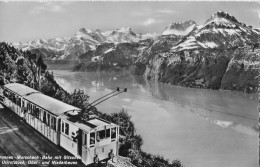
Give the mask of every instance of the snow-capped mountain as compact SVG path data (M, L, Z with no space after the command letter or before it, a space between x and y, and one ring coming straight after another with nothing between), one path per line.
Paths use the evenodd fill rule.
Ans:
M159 34L153 33L147 33L145 34L139 34L140 37L138 37L142 40L150 39L154 39L159 36L157 35Z
M52 39L42 39L40 40L23 43L14 43L13 46L24 51L27 50L40 54L42 57L54 60L67 59L74 59L74 57L78 56L84 53L88 50L94 47L98 42L98 41L87 39L89 38L78 37L80 36L76 35L73 37L69 38L65 38L61 37Z
M247 44L253 43L257 42L260 38L259 37L259 33L251 27L237 21L234 16L232 16L225 12L218 11L218 12L214 14L202 25L198 26L178 45L172 48L173 51L178 51L190 49L209 48L228 48L242 46L246 43Z
M179 23L172 23L167 27L165 29L162 33L162 35L170 35L183 36L187 35L196 27L196 23L194 21L190 20L191 21L187 21Z
M115 31L109 31L101 33L106 37L106 42L113 43L121 43L138 42L140 39L140 37L131 30L131 28L127 27L129 28L124 28L113 30Z
M145 39L149 38L153 38L156 34L150 35L151 34L138 35L133 32L130 28L124 28L118 29L111 31L102 32L98 29L94 31L88 29L82 28L72 37L65 37L67 38L62 37L50 39L43 39L22 43L13 43L14 47L18 48L24 50L22 51L28 50L41 55L45 58L53 60L77 59L77 57L85 53L90 50L95 50L98 45L105 43L116 43L114 44L123 43L127 43L138 42Z
M70 59L76 60L73 70L91 71L99 69L107 71L112 70L131 70L134 74L143 75L148 79L153 78L157 79L162 82L192 87L200 87L214 89L223 89L236 90L248 92L255 92L258 85L253 78L257 78L260 61L259 52L260 54L260 30L247 25L238 21L235 17L230 15L226 12L219 11L214 14L202 25L198 25L193 21L188 21L180 23L172 23L163 31L161 35L151 34L136 34L129 28L123 28L112 31L101 32L100 30L93 31L82 28L73 37L67 38L59 38L44 40L38 40L22 44L18 42L15 46L24 50L30 50L52 60L55 65L61 60L68 61L62 65L67 66L73 64Z
M225 12L216 12L202 25L195 26L194 29L185 36L177 37L174 35L163 35L157 38L146 48L140 53L137 60L132 68L134 73L139 75L143 75L148 79L152 78L169 84L192 87L216 89L221 89L234 90L246 92L256 92L258 85L257 78L259 74L258 70L260 65L260 46L260 35L258 30L237 21L236 18Z

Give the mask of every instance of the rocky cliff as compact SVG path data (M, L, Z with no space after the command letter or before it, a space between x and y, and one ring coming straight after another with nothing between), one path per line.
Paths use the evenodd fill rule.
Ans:
M260 61L259 48L260 34L251 27L239 22L232 16L225 12L217 12L210 17L203 25L196 26L190 33L182 38L178 38L170 36L162 38L157 38L151 46L147 47L139 56L134 65L133 72L139 75L143 75L148 79L157 79L162 82L177 85L192 87L196 87L212 89L219 89L234 90L246 92L256 92L258 86L257 81L258 72Z

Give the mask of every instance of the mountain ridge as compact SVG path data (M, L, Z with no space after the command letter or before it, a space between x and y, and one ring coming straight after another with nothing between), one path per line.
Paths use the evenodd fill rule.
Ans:
M260 32L259 30L240 22L237 19L226 12L218 11L210 16L203 25L198 25L192 20L186 21L179 23L172 23L165 28L161 35L148 34L147 38L143 38L145 35L135 33L129 28L123 28L105 32L82 29L72 38L60 38L59 41L54 41L56 45L50 45L55 48L48 50L48 47L36 48L38 54L43 54L50 59L55 66L58 63L65 64L64 60L75 60L66 62L68 64L76 63L72 70L81 71L93 71L97 70L110 71L130 71L135 74L142 75L149 79L153 78L162 82L191 87L199 87L213 89L222 89L235 90L249 92L255 92L258 85L249 77L256 78L256 69L260 64L259 51ZM231 83L228 77L231 73L238 78L237 83ZM35 41L32 45L37 46L37 43L44 43L45 41ZM245 81L240 75L243 75L250 80ZM65 52L60 48L67 48L69 52ZM63 41L67 45L57 45ZM57 58L57 54L61 54L65 55ZM70 40L70 44L65 42ZM240 72L235 73L236 70Z

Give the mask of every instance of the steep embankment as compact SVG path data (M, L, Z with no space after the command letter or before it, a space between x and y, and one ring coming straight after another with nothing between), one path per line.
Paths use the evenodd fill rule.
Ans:
M260 59L259 56L259 48L252 52L251 48L246 47L244 48L237 48L225 50L200 50L182 51L178 53L164 53L164 55L157 54L151 58L148 62L140 61L138 65L135 69L135 72L142 73L149 79L154 78L162 82L176 85L201 88L216 89L221 89L241 91L249 93L256 92L258 86L257 79Z

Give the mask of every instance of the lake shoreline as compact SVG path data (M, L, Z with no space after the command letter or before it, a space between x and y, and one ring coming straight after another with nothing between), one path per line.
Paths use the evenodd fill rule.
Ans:
M203 160L207 157L208 161L217 164L223 161L223 164L231 166L253 166L248 164L250 158L250 162L255 162L256 157L247 157L247 160L241 156L245 153L255 156L254 149L258 140L254 129L258 122L257 120L251 120L251 118L258 118L258 114L255 112L257 107L257 100L250 98L253 94L245 94L238 92L188 88L144 80L141 76L127 76L126 74L116 73L110 75L102 73L98 76L95 72L77 72L60 70L53 73L61 73L61 77L55 76L56 81L65 89L69 91L78 88L83 90L90 95L92 101L112 91L112 88L118 86L122 88L127 87L129 92L110 99L109 101L99 105L98 108L101 112L108 113L118 112L122 107L130 114L138 132L136 133L140 134L145 142L142 148L147 152L155 154L160 154L169 159L179 159L187 166L204 166L208 164ZM229 160L223 158L222 154L231 159L239 157L239 161L229 162ZM195 160L193 155L189 154L190 150L196 150L197 154ZM214 151L207 148L206 145L212 145L208 148L214 148ZM155 130L151 131L147 130L147 127ZM84 82L87 78L89 83Z
M146 76L140 75L135 75L128 71L118 71L120 72L112 71L100 71L101 76L102 75L107 74L111 75L115 74L119 74L135 76L140 77L151 82L158 82L158 83L167 85L175 87L192 89L212 91L223 92L230 92L239 95L245 96L249 98L254 100L258 100L258 93L256 92L249 93L247 92L238 91L234 90L218 89L210 89L202 87L201 88L195 87L189 87L181 85L175 85L168 83L161 82L155 79L151 79L149 80L144 77ZM99 73L95 71L74 71L70 69L69 70L63 69L49 68L46 70L53 71L66 71L76 73Z

